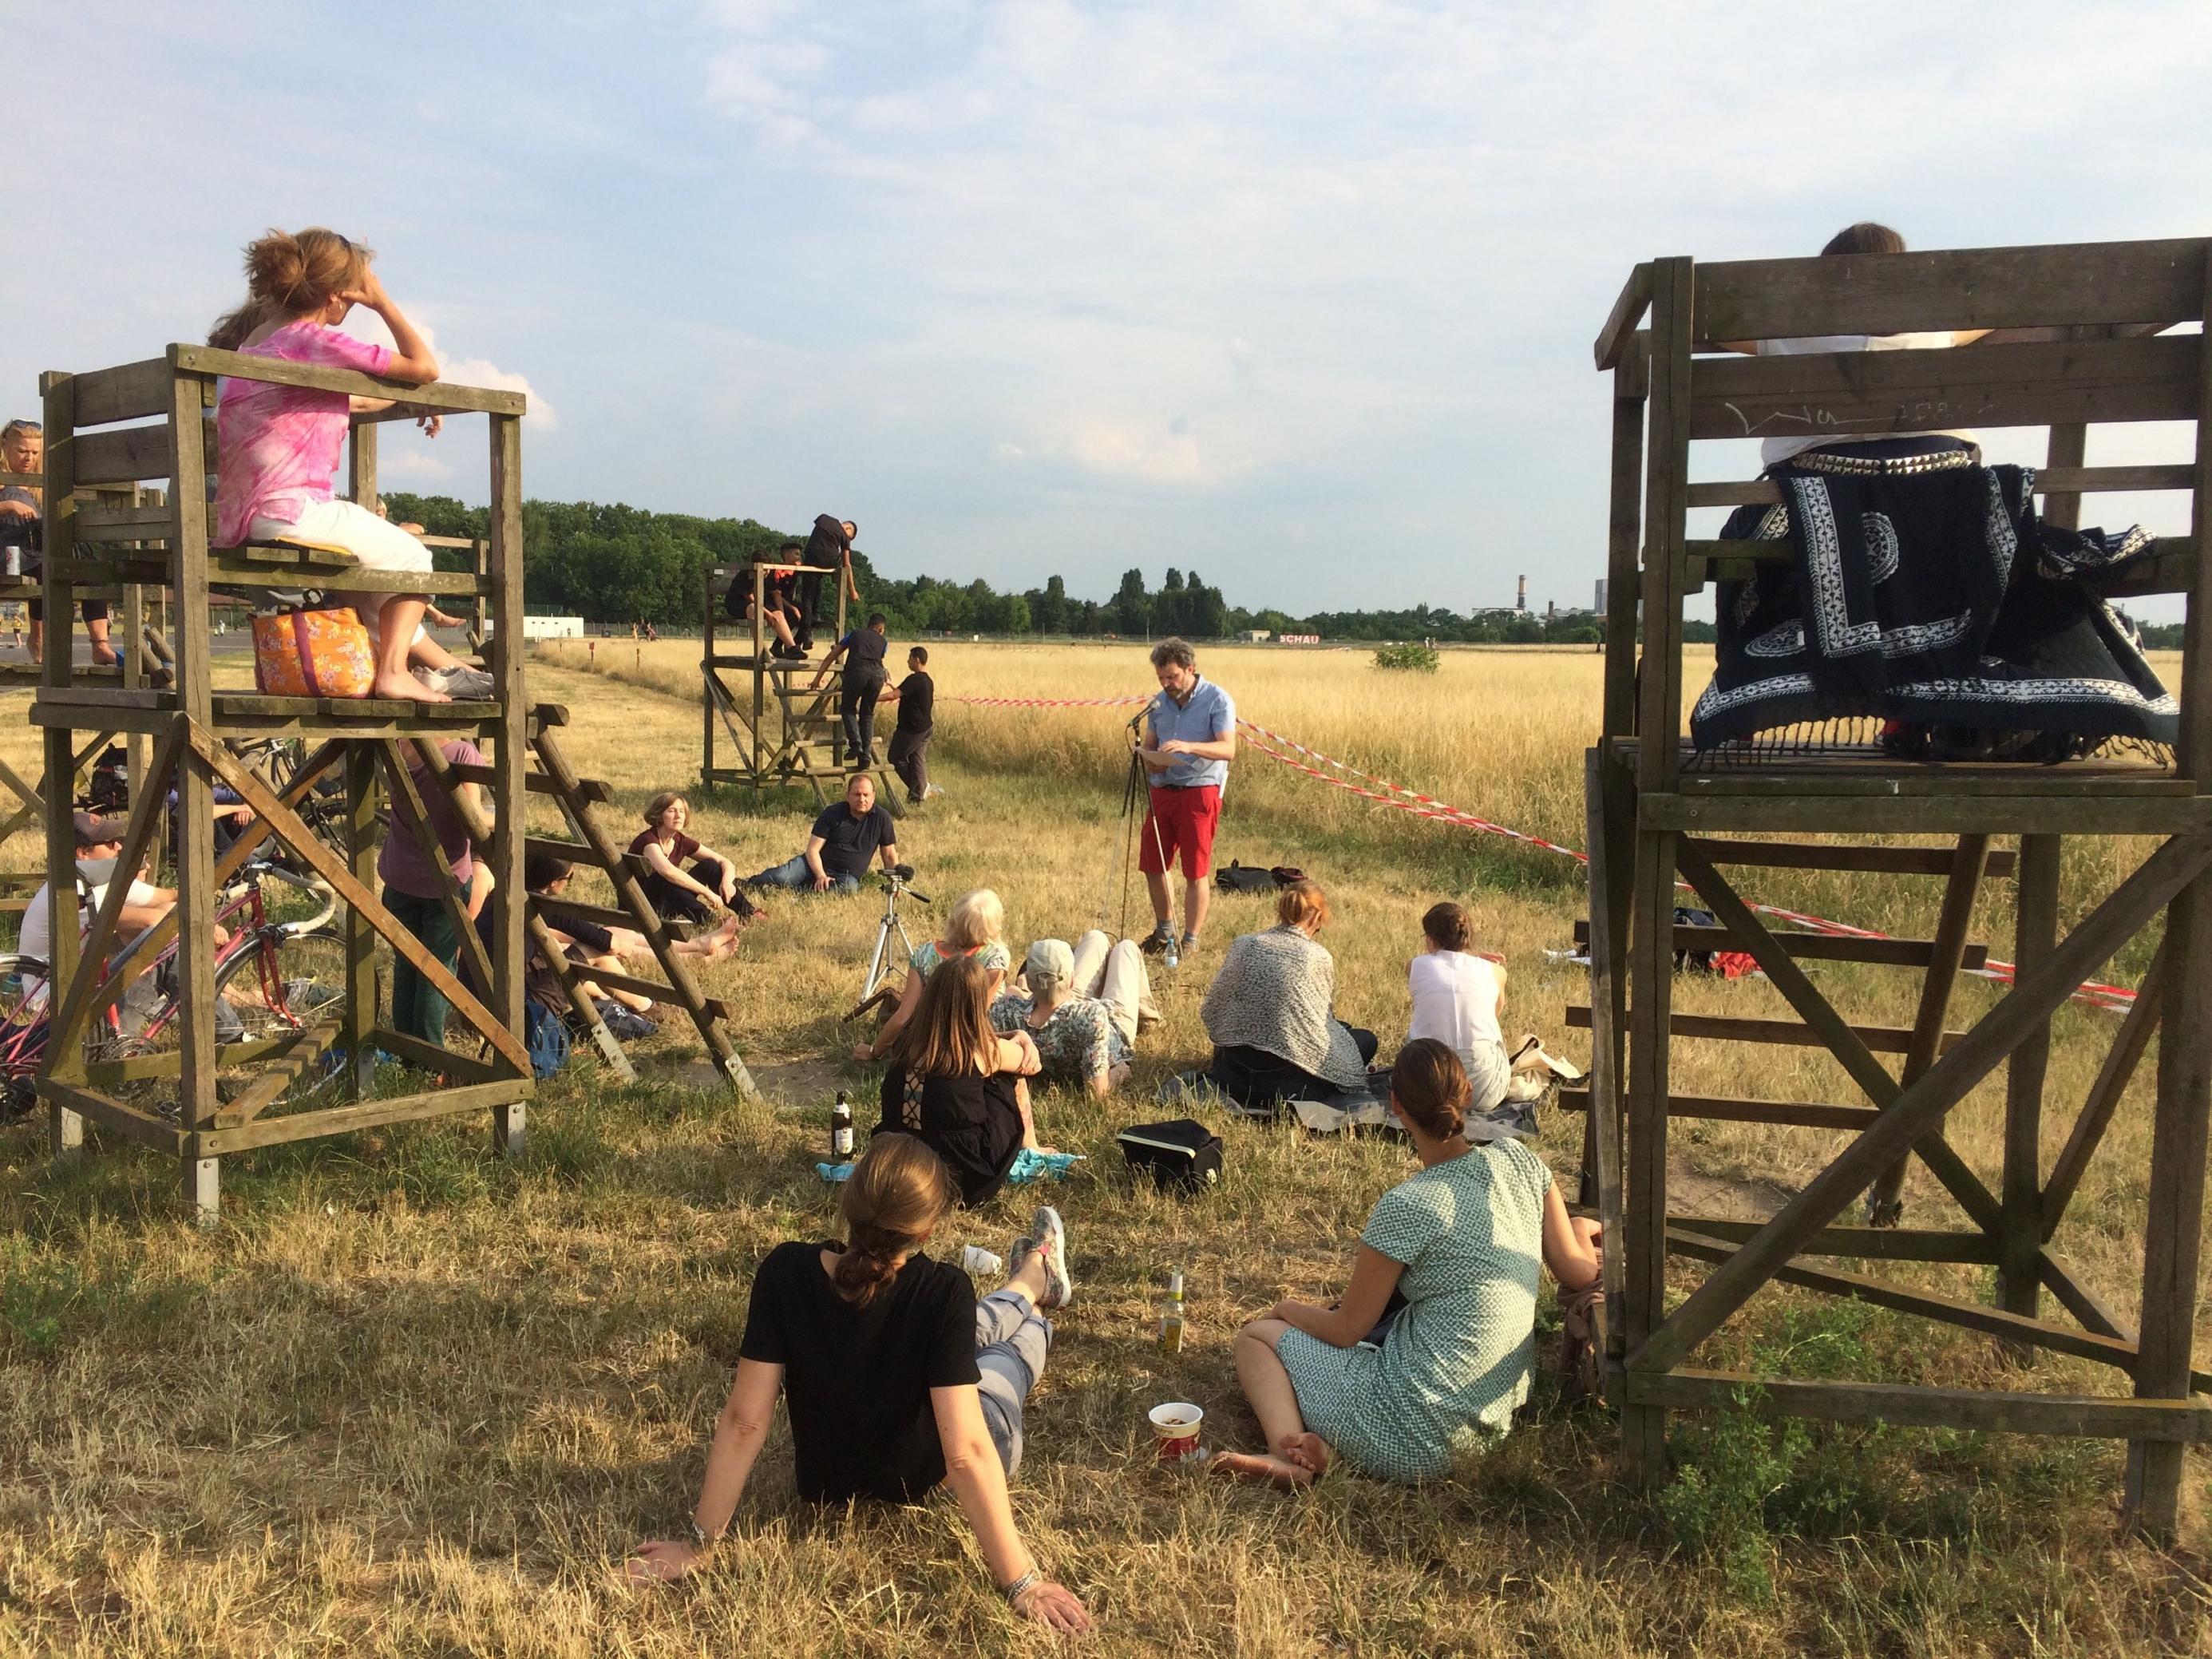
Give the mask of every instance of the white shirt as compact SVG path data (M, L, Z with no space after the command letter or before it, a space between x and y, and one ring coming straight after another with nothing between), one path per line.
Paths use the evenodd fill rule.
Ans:
M18 951L22 954L51 961L52 913L48 886L42 884L31 898L23 915ZM159 899L161 890L135 878L131 884L126 901L134 906L152 903ZM108 883L104 880L90 887L88 918L103 901ZM112 861L80 866L86 875L112 874Z
M1414 957L1408 970L1413 1007L1409 1039L1433 1038L1449 1045L1468 1064L1477 1040L1504 1046L1498 1015L1500 988L1493 963L1467 952L1437 951Z
M1756 343L1759 356L1952 348L1958 343L1954 331L1905 332L1883 336L1848 335L1762 340ZM1761 443L1762 466L1773 466L1808 450L1901 436L1952 436L1969 441L1978 441L1973 431L1929 430L1907 433L1893 431L1797 437L1769 437Z

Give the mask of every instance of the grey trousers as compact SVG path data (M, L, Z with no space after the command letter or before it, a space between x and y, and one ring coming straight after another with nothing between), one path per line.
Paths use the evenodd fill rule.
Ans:
M890 764L907 787L911 799L918 803L926 797L928 788L927 751L933 732L927 731L917 733L896 729L890 740L886 757Z
M1042 1373L1052 1336L1051 1327L1023 1296L1002 1289L978 1301L976 1317L976 1360L981 1375L978 1393L987 1426L1010 1480L1018 1470L1024 1446L1023 1418L1024 1399Z

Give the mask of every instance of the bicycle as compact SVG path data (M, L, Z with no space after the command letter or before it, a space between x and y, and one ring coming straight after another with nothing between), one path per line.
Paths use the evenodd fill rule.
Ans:
M270 859L242 866L219 896L216 923L229 934L215 959L217 1037L223 1042L251 1042L316 1024L342 1006L344 991L313 976L319 946L337 946L342 937L331 924L338 900L319 878L304 877ZM36 1104L34 1080L49 1041L50 965L34 957L0 954L0 1123L27 1115ZM100 1013L87 1038L87 1056L98 1063L156 1053L175 1036L181 1012L181 981L177 971L178 943L173 940L118 1001ZM264 884L288 889L317 902L313 913L288 919L272 919ZM111 970L125 964L135 951L135 943L111 957ZM160 1090L165 1082L125 1087ZM166 1113L174 1111L173 1100L157 1104Z

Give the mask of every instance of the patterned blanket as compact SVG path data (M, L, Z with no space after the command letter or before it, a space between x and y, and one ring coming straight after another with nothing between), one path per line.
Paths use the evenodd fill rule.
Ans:
M2087 752L2111 738L2169 746L2176 738L2177 707L2112 611L2085 579L2147 556L2151 539L2139 526L2117 536L2047 526L2034 513L2032 470L1963 465L1896 472L1826 472L1808 465L1776 468L1783 505L1739 508L1723 533L1725 539L1790 540L1794 559L1761 567L1755 579L1720 583L1716 672L1691 715L1693 742L1702 751L1787 726L1869 718L1894 723L1931 758L1994 754L2048 760Z

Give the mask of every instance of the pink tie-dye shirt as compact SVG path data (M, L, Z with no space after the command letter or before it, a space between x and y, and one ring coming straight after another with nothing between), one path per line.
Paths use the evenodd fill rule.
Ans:
M223 384L217 410L219 459L216 546L234 546L247 541L250 524L257 515L295 523L307 504L332 499L331 483L349 430L349 405L346 395L227 377ZM357 339L307 318L277 330L241 354L383 374L392 357L388 348Z

